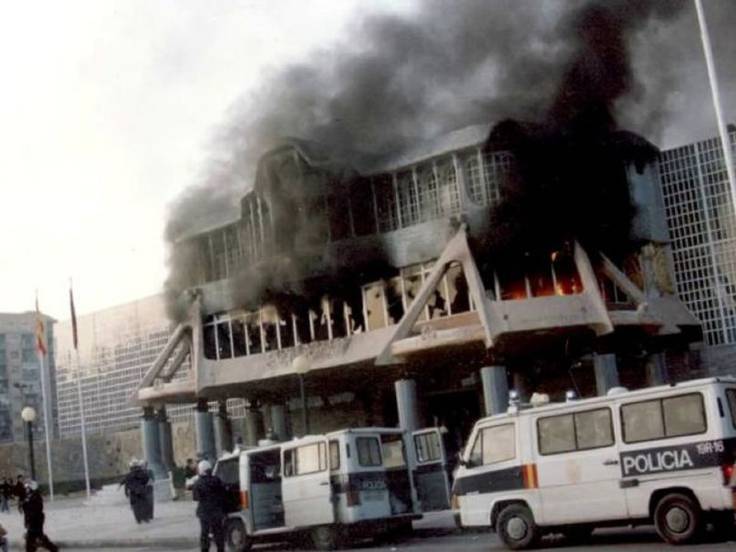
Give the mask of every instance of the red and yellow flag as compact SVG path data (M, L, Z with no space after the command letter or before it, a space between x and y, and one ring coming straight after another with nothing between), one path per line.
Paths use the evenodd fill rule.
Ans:
M35 305L36 309L36 346L38 353L44 356L47 354L46 334L45 329L45 325L44 320L40 312L38 301L38 296L36 296L36 301Z

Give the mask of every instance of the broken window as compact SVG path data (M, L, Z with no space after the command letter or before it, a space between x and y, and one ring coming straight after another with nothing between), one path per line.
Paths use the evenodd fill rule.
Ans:
M348 335L345 312L345 304L342 300L336 299L330 299L330 311L332 335L333 339L344 337Z
M528 259L527 265L527 276L529 283L529 288L532 297L550 296L555 294L555 285L551 260L546 256L539 256Z
M555 277L555 287L557 295L568 295L581 293L583 289L582 282L576 266L572 252L567 248L562 249L551 254L553 272Z
M214 317L210 316L205 321L203 328L204 354L205 358L213 360L217 359L217 351L215 337L215 330Z
M330 240L335 241L345 239L351 236L349 210L350 206L347 196L341 195L332 195L327 197L330 235Z
M376 225L373 195L370 180L366 179L361 179L351 188L350 199L350 206L353 224L353 230L356 236L368 235L376 232Z
M258 354L263 352L262 340L260 322L260 316L259 312L254 312L246 315L246 322L248 346L250 354Z
M313 341L312 334L310 327L310 311L305 307L300 307L295 310L295 319L298 342L301 344L311 343Z
M410 309L414 301L418 295L423 283L423 272L421 263L403 269L402 271L404 283L404 288L406 308ZM427 310L425 306L416 321L423 321L427 319Z
M378 226L379 232L388 232L399 228L396 198L396 194L391 176L387 175L373 179L373 186L378 216Z
M404 301L402 291L402 284L401 277L396 277L387 281L385 288L386 307L389 318L389 324L396 324L400 321L404 314Z
M349 330L350 335L366 331L366 327L363 310L363 303L360 290L354 291L351 290L346 297L346 313Z
M233 353L236 358L247 354L246 339L246 327L243 319L236 318L231 321Z
M374 330L385 327L387 325L385 309L383 282L376 282L363 287L364 304L365 312L365 317L367 320L369 330Z
M448 292L449 310L450 314L455 314L470 311L470 299L469 288L463 272L462 267L459 263L452 263L447 270L446 277L448 288Z
M268 351L279 350L278 321L278 313L275 307L271 305L261 308L261 324L263 329L264 343L264 350Z
M497 271L497 276L500 289L500 299L504 301L524 299L528 298L527 281L525 273L522 267L510 263L501 267Z
M282 348L294 347L296 344L295 339L294 320L291 314L285 312L283 313L279 312L279 332L281 347Z
M399 219L402 228L416 224L420 221L419 212L419 201L416 184L414 180L414 175L410 170L397 175L397 185L399 201L400 214Z
M217 321L216 330L216 341L218 352L218 358L221 359L232 358L232 352L231 345L230 326L229 319L225 319Z

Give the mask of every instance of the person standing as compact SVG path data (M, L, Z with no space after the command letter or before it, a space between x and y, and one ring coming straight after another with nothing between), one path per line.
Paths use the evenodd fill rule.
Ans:
M12 491L12 484L7 478L3 478L0 484L0 512L10 512L9 503Z
M37 482L33 481L29 481L26 495L23 504L26 532L26 552L35 552L39 545L50 552L57 552L58 548L48 537L44 532L45 515L44 510L43 499L39 491Z
M154 486L155 476L153 470L149 468L147 461L142 461L142 469L146 472L148 479L146 486L145 505L146 506L145 513L145 521L150 522L154 516Z
M23 503L26 497L26 488L24 479L23 475L18 475L16 482L13 489L13 493L17 498L17 505L19 513L23 513Z
M146 496L148 481L148 475L137 460L135 458L130 461L129 466L130 470L123 480L119 485L124 487L126 497L128 497L135 520L138 524L149 521L147 515Z
M224 530L226 493L225 486L219 478L212 474L212 467L209 461L203 460L198 463L198 478L192 487L193 499L198 502L196 514L200 522L200 546L202 552L209 552L210 544L209 534L213 534L217 552L225 552L225 534Z

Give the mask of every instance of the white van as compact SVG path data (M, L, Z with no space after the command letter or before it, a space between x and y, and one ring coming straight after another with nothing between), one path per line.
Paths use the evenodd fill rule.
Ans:
M484 418L476 423L460 461L453 487L453 503L459 511L462 526L490 526L511 550L533 546L544 533L561 533L576 539L587 536L598 526L654 523L660 537L673 545L693 541L709 521L717 528L732 530L736 497L734 469L736 450L736 378L710 378L629 392L619 387L607 396L528 408L512 406L507 413Z
M345 539L360 535L373 535L396 529L411 529L412 520L420 518L423 511L449 508L449 492L445 455L439 430L431 428L409 433L397 428L360 428L344 430L246 450L223 458L216 464L215 473L236 493L228 517L226 532L227 548L232 552L240 552L261 541L275 541L307 533L318 549L332 549Z

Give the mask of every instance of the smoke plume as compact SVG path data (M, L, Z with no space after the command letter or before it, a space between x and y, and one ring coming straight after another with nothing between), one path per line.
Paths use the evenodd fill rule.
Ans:
M656 140L667 117L671 84L682 80L682 67L675 63L651 63L653 58L675 61L661 44L678 41L673 37L666 38L666 30L684 25L683 20L693 18L689 0L526 1L514 0L467 0L456 2L428 0L410 17L372 15L354 22L345 41L316 52L304 62L264 75L261 87L241 98L230 110L230 118L215 138L216 160L172 207L165 236L170 244L196 229L237 216L237 200L253 186L258 158L282 137L293 136L320 143L335 156L350 160L360 151L378 155L404 148L415 141L479 122L510 120L542 122L542 127L531 134L512 132L520 141L511 144L522 157L549 145L545 158L554 164L591 137L598 146L591 155L607 167L632 156L632 140L617 131L616 119L624 120L629 128ZM191 278L195 256L185 251L171 254L167 293L174 298ZM628 198L611 191L593 193L595 201L612 199L629 220ZM519 197L538 192L542 175L526 174ZM579 175L574 175L571 192L589 196ZM551 197L568 169L563 169L545 192ZM508 224L507 236L520 236L519 225ZM509 141L508 123L495 138ZM500 211L496 215L502 225L513 219ZM649 51L649 36L658 46L658 52ZM509 203L510 214L526 201ZM576 229L565 228L559 234L564 237ZM615 154L603 152L611 144Z

